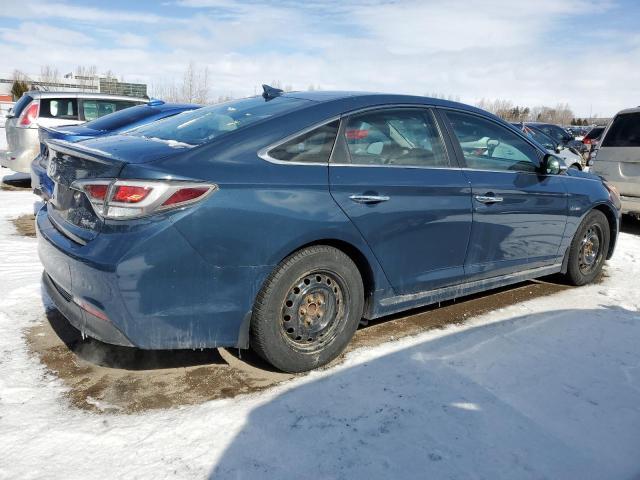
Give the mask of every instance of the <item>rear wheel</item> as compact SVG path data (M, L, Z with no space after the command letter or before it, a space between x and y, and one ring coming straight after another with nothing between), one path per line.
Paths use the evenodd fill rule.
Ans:
M566 277L574 285L580 286L592 282L600 273L608 251L610 239L610 233L608 221L605 215L597 210L592 210L585 218L579 227L570 246Z
M299 372L309 370L330 362L342 352L354 334L362 315L364 300L364 291L361 277L356 266L348 256L339 250L328 246L313 246L299 251L284 260L267 279L256 300L251 321L251 346L260 356L279 369L289 372Z

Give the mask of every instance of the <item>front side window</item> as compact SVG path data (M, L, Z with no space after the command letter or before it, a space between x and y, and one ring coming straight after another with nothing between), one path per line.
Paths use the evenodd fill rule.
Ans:
M618 115L614 118L613 122L604 139L602 145L604 147L640 147L640 112L636 113L630 113Z
M77 100L73 98L68 98L66 99L42 99L40 102L40 111L39 116L45 118L53 118L69 120L78 120Z
M449 164L442 141L431 113L425 110L415 109L402 109L394 110L390 109L361 114L354 116L349 119L344 133L350 157L351 163L363 165L390 165L432 167L447 167Z
M302 163L327 163L336 138L339 125L339 121L335 121L317 128L311 131L298 136L270 150L268 154L271 158L282 161Z
M447 112L447 117L460 144L467 167L475 169L485 170L535 172L538 164L538 159L536 149L515 133L493 122L474 115L455 112Z

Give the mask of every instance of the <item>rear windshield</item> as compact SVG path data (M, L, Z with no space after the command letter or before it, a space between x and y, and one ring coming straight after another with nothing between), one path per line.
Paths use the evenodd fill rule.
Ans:
M92 129L102 131L112 131L121 128L149 117L158 113L158 110L149 106L143 105L127 108L104 116L92 121L86 123L85 126Z
M78 120L78 110L77 99L73 98L51 99L40 99L40 106L39 117L48 118L55 118L67 120Z
M15 104L11 112L15 117L21 116L20 115L24 109L33 99L31 96L27 95L23 95Z
M261 97L252 97L203 108L165 119L140 127L128 134L132 135L178 142L191 145L200 145L218 138L228 133L250 124L291 111L309 102L308 100L285 97L279 97L267 101Z
M640 112L634 113L622 114L616 116L605 137L602 144L603 147L640 147Z

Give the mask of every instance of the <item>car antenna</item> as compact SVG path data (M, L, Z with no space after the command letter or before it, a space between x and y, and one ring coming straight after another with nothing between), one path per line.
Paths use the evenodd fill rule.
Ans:
M275 88L265 84L262 85L263 91L262 96L268 101L273 99L281 95L285 92L281 89Z

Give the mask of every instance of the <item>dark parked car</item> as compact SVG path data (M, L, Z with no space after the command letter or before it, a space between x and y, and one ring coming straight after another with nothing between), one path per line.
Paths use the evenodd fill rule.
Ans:
M566 148L572 148L582 155L586 149L582 142L575 139L573 135L563 128L557 125L553 124L537 122L528 122L524 124L528 127L536 129L548 136L552 138L558 143Z
M76 142L100 136L118 133L187 111L194 110L202 106L193 104L178 104L166 103L160 100L153 100L145 104L127 108L107 115L86 123L77 125L70 125L54 128L40 126L39 131L39 152L31 164L31 184L35 193L46 200L52 195L53 182L47 175L48 157L46 141L56 139L72 142Z
M97 138L78 143L47 141L55 195L36 215L40 257L45 269L44 285L60 311L82 332L105 342L148 349L220 347L251 348L282 371L304 371L329 362L344 350L363 317L370 319L561 271L576 286L592 281L613 252L619 228L619 201L600 178L578 170L560 171L558 158L509 124L477 108L448 101L412 96L334 92L285 93L266 87L264 95L215 105L156 122L124 134Z

